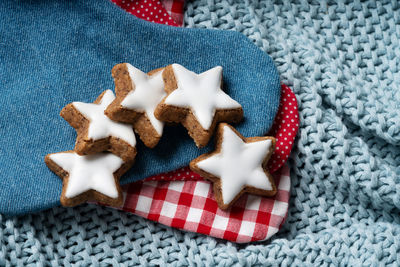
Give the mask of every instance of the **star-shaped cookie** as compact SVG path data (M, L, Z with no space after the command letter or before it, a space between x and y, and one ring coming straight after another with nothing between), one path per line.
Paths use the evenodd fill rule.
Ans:
M94 201L116 206L122 205L123 198L121 189L119 183L119 179L130 167L133 163L126 163L119 157L111 153L99 153L92 155L79 155L74 151L64 151L66 152L55 153L46 155L45 162L49 168L63 180L63 187L60 201L63 206L75 206L88 201Z
M241 105L226 94L222 89L222 67L218 66L199 74L190 71L178 64L173 64L166 67L163 72L163 77L165 85L165 90L168 94L157 107L154 113L156 118L168 122L174 122L181 123L186 128L198 147L203 147L207 144L213 133L218 122L230 122L235 123L240 121L243 116L243 111Z
M218 128L216 149L213 153L204 154L190 162L190 168L194 171L213 182L214 195L218 204L221 209L228 209L244 192L265 196L272 196L276 194L276 187L273 178L267 170L266 166L275 146L275 137L255 137L245 138L231 126L225 123L221 123Z
M166 95L162 74L163 69L157 69L152 71L147 74L128 63L124 63L113 66L112 74L115 84L116 98L105 111L106 115L113 120L131 124L135 131L146 146L152 148L158 144L163 132L164 122L163 122L154 117L154 111L156 107Z
M75 145L75 150L78 154L83 155L94 154L99 152L108 151L113 153L120 157L127 162L133 161L136 155L136 139L132 128L130 125L110 120L104 113L105 108L116 98L111 90L106 90L92 103L74 102L69 104L63 108L60 114L70 125L76 129L77 133L77 137Z

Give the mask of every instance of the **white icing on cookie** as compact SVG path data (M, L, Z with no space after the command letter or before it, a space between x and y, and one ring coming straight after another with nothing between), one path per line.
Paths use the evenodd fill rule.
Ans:
M265 140L249 143L245 143L229 126L224 126L223 131L222 144L220 153L216 154L197 163L197 167L221 179L221 186L222 196L224 204L229 204L246 185L265 190L272 190L273 188L269 180L262 167L262 163L270 151L272 144L271 140Z
M172 66L177 83L177 89L172 92L165 100L165 103L169 105L186 108L190 108L196 118L199 122L203 129L208 130L211 126L216 109L233 109L242 107L239 103L231 98L221 90L222 67L218 66L199 74L190 71L178 64L172 64Z
M114 94L111 90L107 90L104 94L99 104L88 103L78 102L73 102L72 105L90 121L88 132L88 137L94 140L102 139L111 136L119 138L125 141L133 147L136 145L136 139L132 127L129 125L113 121L108 118L104 113L104 111L107 107L115 98Z
M97 191L111 198L118 198L118 192L113 173L119 169L123 163L122 159L110 153L100 153L92 155L81 156L75 153L61 152L61 153L50 154L50 159L63 169L69 173L68 183L66 188L65 197L72 198L92 189Z
M164 123L155 118L154 111L156 107L166 95L164 88L164 84L161 71L153 75L148 75L140 70L134 67L130 64L126 63L127 68L131 79L135 89L126 96L121 103L122 106L131 109L135 109L140 112L145 112L152 125L157 132L160 136L162 135Z

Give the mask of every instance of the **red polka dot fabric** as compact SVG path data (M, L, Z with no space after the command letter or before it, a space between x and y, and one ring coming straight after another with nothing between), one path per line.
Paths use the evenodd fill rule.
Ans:
M185 0L161 0L162 4L168 13L171 17L178 25L182 26L183 24L184 12L184 8Z
M159 0L111 0L116 4L129 13L130 13L141 19L156 23L169 25L174 26L179 26L182 24L179 24L173 20L163 5ZM183 10L183 4L182 6L182 12Z
M282 89L280 105L273 125L269 134L270 135L276 137L276 147L274 152L269 161L268 166L271 173L277 171L287 160L290 154L296 136L298 131L299 125L299 118L297 102L296 98L294 94L288 86L282 84L281 89Z
M188 166L187 166L176 170L164 173L163 173L146 178L145 181L178 181L189 180L193 181L204 180L204 178L198 174L194 172L192 172Z

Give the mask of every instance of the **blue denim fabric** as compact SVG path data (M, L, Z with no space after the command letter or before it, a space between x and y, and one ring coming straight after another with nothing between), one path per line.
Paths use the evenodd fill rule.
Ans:
M21 214L45 209L59 204L62 181L44 165L44 156L49 153L73 149L76 135L74 129L59 116L60 109L72 101L92 102L103 90L115 87L110 72L115 63L128 62L141 69L147 71L176 62L196 72L201 72L217 65L224 67L224 86L227 93L244 106L245 120L236 127L244 136L256 136L265 134L271 126L279 104L280 90L279 76L271 58L254 45L244 36L236 32L211 30L177 28L145 22L125 12L107 0L98 1L0 1L0 207L0 214ZM147 149L139 141L136 165L122 178L122 183L132 182L160 172L169 171L188 164L191 159L213 148L213 144L199 150L188 136L185 129L179 126L167 128L158 146L154 149Z

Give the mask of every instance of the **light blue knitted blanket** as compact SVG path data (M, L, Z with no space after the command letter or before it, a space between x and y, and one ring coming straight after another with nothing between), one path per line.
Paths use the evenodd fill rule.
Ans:
M191 266L298 265L326 266L331 265L370 266L387 264L397 266L400 262L400 113L400 5L395 1L334 3L321 1L288 3L275 3L264 1L210 1L188 2L185 20L186 26L224 29L240 31L275 60L283 82L289 85L297 95L301 120L299 135L290 160L292 184L291 198L288 218L282 230L271 241L240 246L197 234L187 233L159 225L126 213L91 205L71 209L59 208L28 216L9 218L0 215L0 265L41 265L44 261L54 266L59 265L159 265Z

